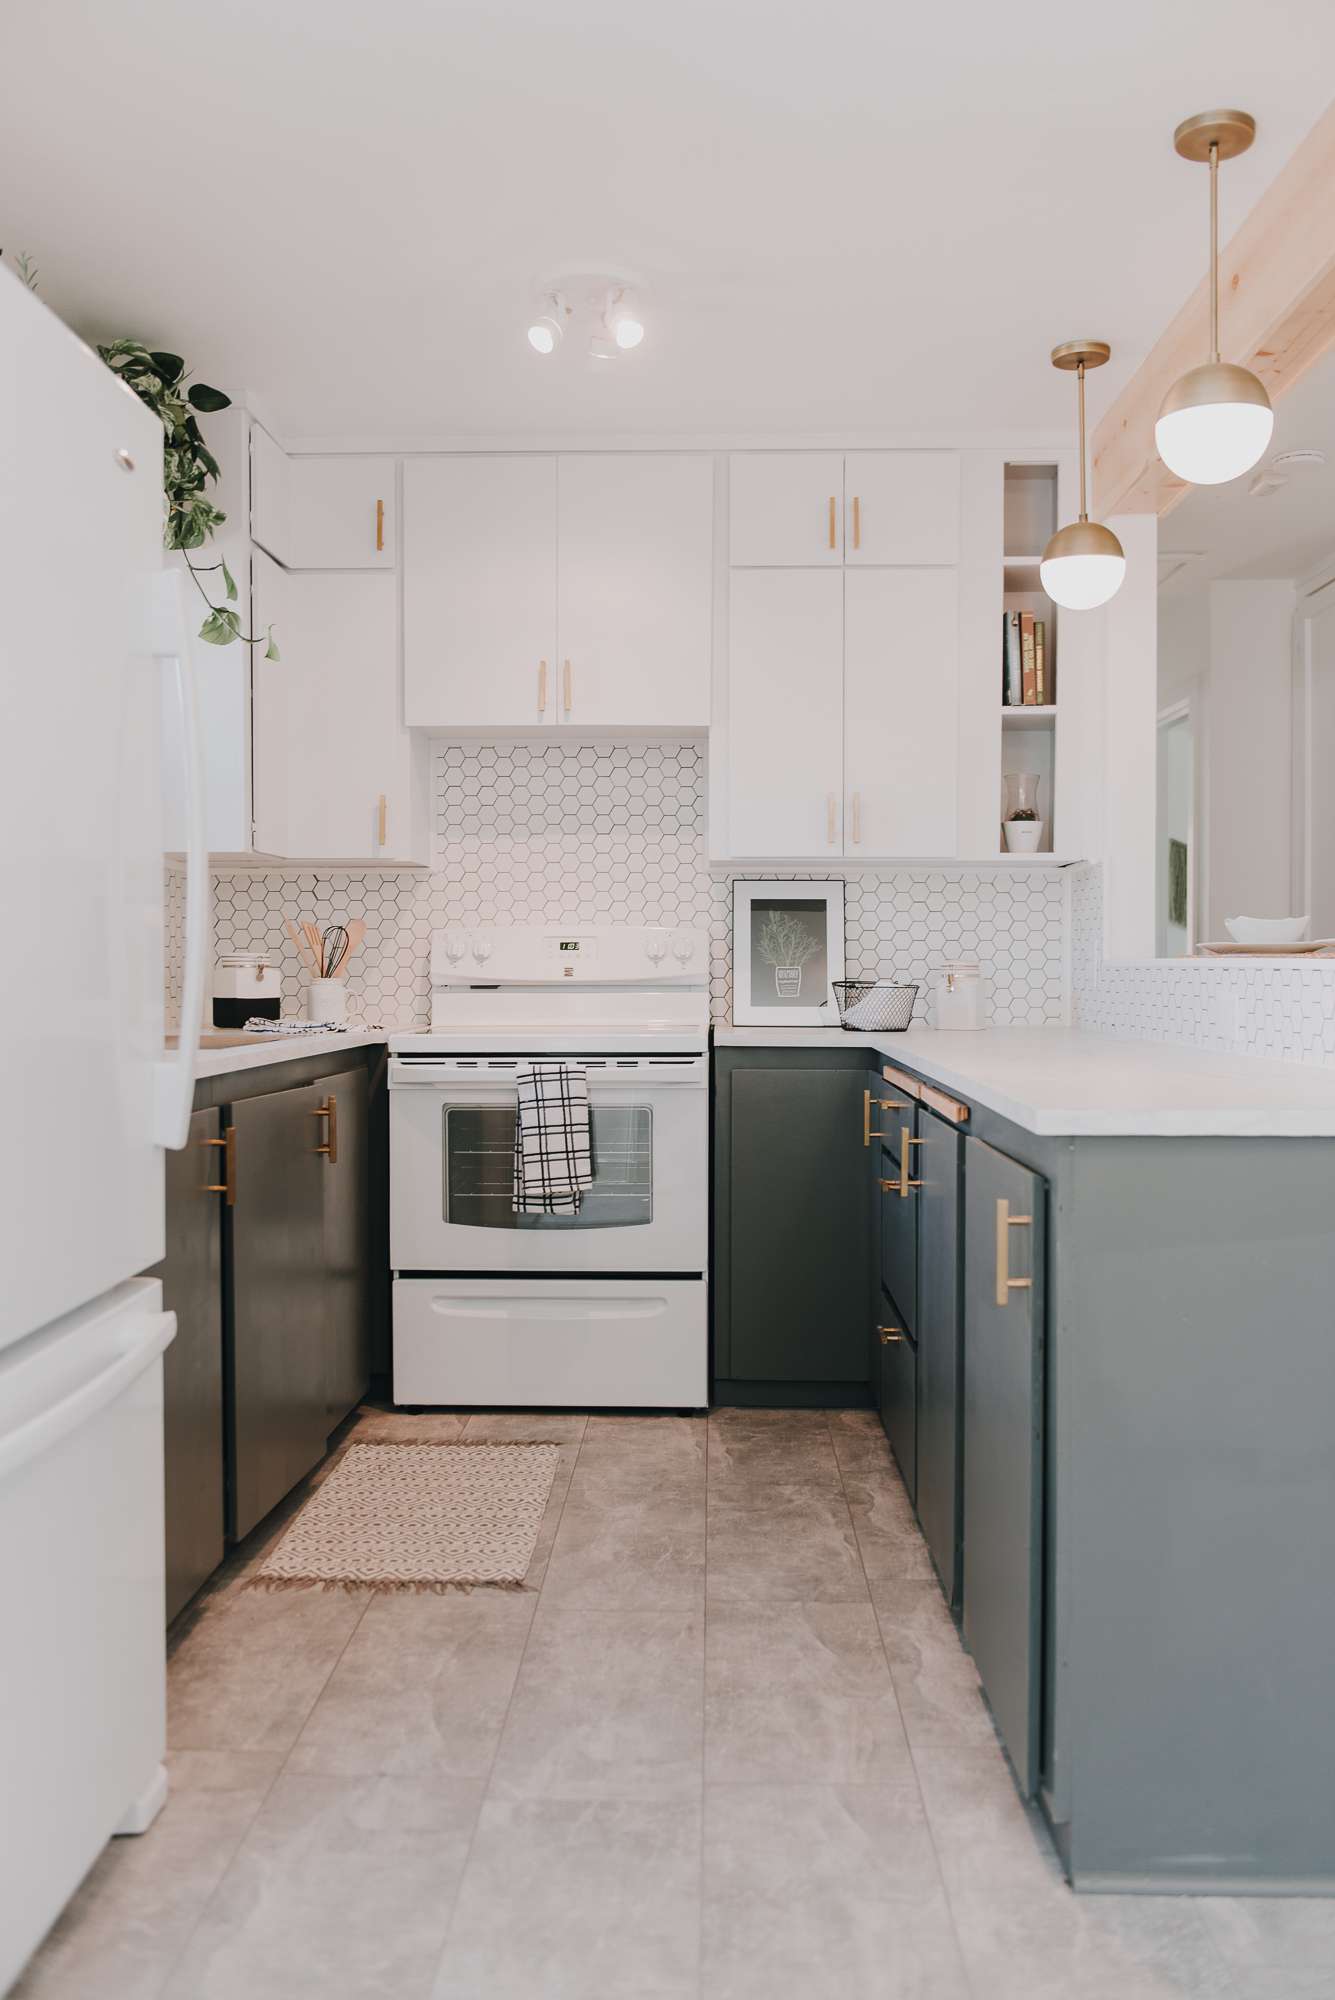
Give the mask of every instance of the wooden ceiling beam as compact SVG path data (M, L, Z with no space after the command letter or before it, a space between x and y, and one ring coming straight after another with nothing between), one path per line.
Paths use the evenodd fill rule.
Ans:
M1221 356L1253 370L1277 402L1335 341L1335 105L1331 104L1219 254ZM1208 359L1209 300L1207 276L1201 281L1093 432L1092 478L1096 519L1127 512L1167 513L1188 488L1158 459L1153 430L1164 395L1179 376Z

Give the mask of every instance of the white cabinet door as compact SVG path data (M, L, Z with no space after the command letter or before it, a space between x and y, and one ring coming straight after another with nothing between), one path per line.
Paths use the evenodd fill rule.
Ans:
M708 457L671 454L590 454L562 456L558 471L558 544L559 720L569 726L704 728L709 724L712 620L713 466Z
M850 857L947 857L956 849L958 647L956 579L953 569L882 569L851 572L845 576L844 723L847 802L845 850Z
M287 568L320 569L359 568L393 569L395 562L395 460L383 456L286 454L259 424L251 427L251 528L253 540Z
M306 859L387 861L414 859L411 817L411 742L400 721L398 701L396 579L389 574L286 572L260 551L254 555L253 604L258 627L273 623L282 658L275 663L255 654L253 696L255 847L264 852Z
M404 653L406 721L412 725L442 729L484 726L529 728L556 720L559 686L556 656L557 549L556 458L518 455L427 457L407 461L404 468Z
M841 454L793 452L735 453L730 460L730 563L735 566L841 566L844 545L843 460Z
M729 851L736 856L836 856L842 852L843 726L842 714L843 580L841 573L797 569L754 569L733 572L730 581L730 650L728 744Z
M845 561L851 565L921 565L954 564L959 556L960 462L958 453L943 451L882 451L849 454L845 461Z

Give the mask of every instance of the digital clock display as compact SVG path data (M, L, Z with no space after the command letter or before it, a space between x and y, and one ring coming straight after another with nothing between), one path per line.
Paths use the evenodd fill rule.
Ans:
M581 948L580 940L562 940L557 943L559 951L565 953L578 953Z

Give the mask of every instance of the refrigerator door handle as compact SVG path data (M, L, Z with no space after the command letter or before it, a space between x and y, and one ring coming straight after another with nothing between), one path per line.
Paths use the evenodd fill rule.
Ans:
M203 1010L208 944L208 857L206 841L205 778L195 669L187 631L180 572L166 569L156 581L157 594L154 606L154 653L173 669L180 708L186 772L186 902L184 979L178 1048L174 1056L156 1064L155 1137L158 1144L175 1151L186 1146L193 1101L199 1029Z
M148 1315L132 1346L120 1349L109 1362L58 1401L43 1408L9 1431L0 1431L0 1479L15 1472L38 1455L55 1447L63 1438L87 1422L119 1396L169 1345L176 1331L176 1314L169 1311Z

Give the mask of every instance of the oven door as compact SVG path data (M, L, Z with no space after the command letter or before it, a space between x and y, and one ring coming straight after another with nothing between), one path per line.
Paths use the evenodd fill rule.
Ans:
M707 1056L582 1057L588 1079L593 1183L574 1215L517 1215L513 1209L517 1058L400 1056L391 1060L391 1263L398 1272L704 1272L707 1261Z

